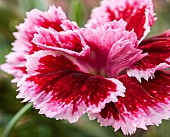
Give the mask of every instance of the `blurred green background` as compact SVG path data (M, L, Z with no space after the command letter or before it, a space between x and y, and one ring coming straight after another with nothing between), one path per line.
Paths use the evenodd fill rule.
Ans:
M75 20L82 27L89 17L92 8L99 5L99 0L0 0L0 64L4 63L5 59L4 56L10 52L11 44L14 40L12 33L16 31L15 26L22 22L25 16L25 12L29 11L34 8L37 8L41 10L47 10L49 5L61 6L71 20ZM49 119L42 115L39 115L37 110L32 109L19 120L12 132L10 136L13 137L69 137L124 137L124 135L119 131L115 133L112 127L100 127L96 121L89 121L87 116L85 116L79 120L80 121L74 124L70 124L66 121L57 121L53 119ZM10 120L18 111L25 104L21 104L20 101L15 98L17 93L16 90L16 84L11 84L10 81L13 78L0 70L0 137L1 137L3 132L6 125ZM150 36L161 32L170 28L170 0L154 0L155 9L158 19L154 25L151 30ZM153 126L148 127L148 130L146 131L140 129L131 137L170 137L170 120L168 121L164 121L159 127Z

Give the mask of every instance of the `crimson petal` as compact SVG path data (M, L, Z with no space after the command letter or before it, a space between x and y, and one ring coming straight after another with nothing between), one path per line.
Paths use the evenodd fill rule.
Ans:
M151 77L152 79L154 76L155 71L159 70L163 70L169 67L170 67L170 32L169 30L157 36L152 37L145 40L141 42L141 43L139 46L140 49L144 51L142 52L149 54L135 64L132 68L133 69L128 70L128 75L131 76L136 77L140 82L142 77L143 78L146 80L147 80Z
M125 28L130 31L134 29L135 33L137 34L138 40L142 40L147 34L150 30L150 28L154 22L155 21L153 9L153 5L151 0L135 0L131 1L127 0L119 0L121 1L113 0L102 0L99 7L93 9L91 16L91 18L88 23L87 26L88 27L97 27L97 26L110 21L124 19L127 23L127 27Z
M117 96L123 96L125 89L120 81L113 79L106 79L100 76L96 76L83 72L76 61L69 57L69 56L59 52L49 51L40 51L28 56L27 57L27 69L29 75L25 76L24 78L20 80L18 84L19 88L19 93L17 98L24 98L24 101L28 101L33 102L36 109L40 109L39 114L45 114L47 117L59 119L66 119L71 122L77 121L84 113L89 112L95 113L100 112L102 108L104 108L105 104L111 102L117 102Z
M125 96L123 99L122 97L118 98L118 102L115 103L111 102L107 104L106 105L104 109L99 113L94 114L90 113L91 120L97 118L101 125L105 126L112 125L117 131L120 127L121 128L124 134L131 134L135 132L136 128L140 128L147 129L146 126L149 125L156 125L160 124L162 119L166 119L170 118L170 87L169 83L170 79L170 73L166 74L161 72L156 72L155 77L155 79L147 81L143 80L142 79L142 83L140 83L134 78L129 77L125 75L118 77L118 81L119 80L123 83L126 88Z

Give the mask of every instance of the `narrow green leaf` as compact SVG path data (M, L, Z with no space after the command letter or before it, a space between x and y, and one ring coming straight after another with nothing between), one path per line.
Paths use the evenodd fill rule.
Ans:
M8 124L5 129L3 133L3 137L9 137L10 134L15 125L18 121L26 112L32 108L32 104L30 103L29 103L26 105L20 110L18 112L12 119Z

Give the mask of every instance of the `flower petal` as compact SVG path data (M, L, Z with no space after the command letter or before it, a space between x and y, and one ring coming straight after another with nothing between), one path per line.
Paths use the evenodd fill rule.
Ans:
M14 78L11 82L17 83L16 82L25 74L27 74L25 64L25 59L23 59L23 53L21 52L17 54L14 52L12 52L6 56L6 60L7 58L6 62L8 63L5 63L1 65L0 64L0 69L1 69L6 72L8 72L8 73L13 75L14 77Z
M126 75L124 75L118 78L124 85L126 88L125 97L120 97L118 98L118 102L114 103L113 102L106 104L105 108L99 113L94 114L90 113L91 120L97 118L101 125L105 126L112 125L117 131L120 127L121 128L124 134L133 134L136 130L136 128L148 129L147 128L146 126L151 125L156 125L160 124L162 119L166 119L170 118L170 83L169 85L170 77L170 73L166 74L161 72L156 72L155 77L155 79L147 81L143 80L142 79L142 83L139 83L135 78L131 78Z
M154 16L152 0L132 0L134 1L126 0L118 0L120 1L114 0L102 0L99 7L93 9L91 16L91 21L90 19L86 27L95 27L104 23L109 22L114 20L118 20L123 19L127 22L127 27L125 28L130 31L134 29L135 33L137 34L138 40L142 40L147 34L150 30L150 28L154 22L155 20Z
M169 30L157 36L150 38L147 39L143 41L142 42L139 46L140 49L144 51L143 52L147 53L148 55L143 58L143 59L136 63L132 69L128 70L128 75L131 76L136 77L140 82L142 77L143 78L146 80L147 80L151 77L152 79L154 76L155 71L160 70L166 69L166 68L170 67L170 32Z
M28 56L27 57L27 61L28 75L21 79L18 84L19 88L19 93L17 98L24 98L24 101L28 101L33 102L36 109L40 109L39 114L45 114L47 117L59 119L66 119L71 122L76 122L81 116L87 112L95 113L100 112L102 108L104 108L105 104L111 101L116 103L117 99L117 96L123 96L125 89L122 84L122 83L115 79L106 79L100 76L96 76L83 72L76 62L76 61L64 54L59 52L49 51L40 51Z
M15 77L15 82L16 82L25 74L26 74L25 62L26 62L24 55L27 55L32 54L36 51L40 50L42 49L36 46L32 41L33 38L35 33L37 33L35 28L36 26L40 26L46 28L52 28L57 31L61 31L69 29L73 29L78 28L76 24L73 22L71 22L67 19L65 14L60 7L58 8L54 7L56 6L51 6L47 12L42 12L36 9L34 9L31 11L27 13L27 17L24 22L25 23L21 23L17 28L18 32L15 32L14 35L16 39L14 43L12 44L13 46L12 50L14 51L7 56L6 55L7 60L5 64L1 67L2 69Z
M134 32L130 32L125 30L126 23L122 20L118 20L120 21L115 21L99 26L96 28L86 28L82 29L82 34L85 41L90 48L91 52L91 56L87 62L95 69L95 72L98 72L100 76L101 75L105 76L106 77L113 77L118 76L119 73L123 70L130 67L136 62L138 61L146 55L142 54L142 50L136 48L137 46L137 38L135 33Z
M48 50L52 50L61 51L70 55L79 57L82 56L89 55L90 53L90 49L86 44L79 31L80 30L74 29L76 30L68 30L60 32L58 32L53 29L46 29L41 27L36 29L38 33L39 34L35 34L33 40L34 43L43 49Z
M88 72L88 67L84 62L80 62L75 58L69 55L65 54L61 52L56 51L44 50L40 50L42 51L35 52L35 53L31 55L27 55L26 57L27 61L26 66L28 74L31 75L39 74L43 73L52 73L57 71L68 70L75 70L79 71Z
M132 65L140 60L144 57L146 56L146 54L142 54L142 50L136 48L136 40L135 37L137 36L132 33L130 33L124 36L126 38L122 39L118 40L120 41L115 42L110 50L109 55L108 53L107 59L106 70L110 77L115 77L119 75L128 68L132 66Z

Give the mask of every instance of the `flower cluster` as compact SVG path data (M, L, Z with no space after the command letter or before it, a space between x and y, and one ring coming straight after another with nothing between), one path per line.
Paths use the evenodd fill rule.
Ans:
M70 122L75 122L86 112L91 120L96 119L103 126L112 126L116 130L121 129L124 134L131 134L135 132L137 128L147 129L146 125L156 125L160 124L162 119L166 119L170 118L170 73L169 69L170 65L170 30L158 35L147 39L143 39L148 33L155 20L153 9L153 5L151 0L102 0L100 6L93 9L90 19L84 28L79 28L76 23L68 20L65 14L60 7L51 6L47 12L42 12L38 10L34 9L28 13L24 22L17 27L18 31L14 35L16 39L13 44L12 52L6 56L7 60L0 68L14 76L13 82L18 82L18 93L17 98L24 98L23 102L27 101L32 102L35 108L40 110L39 113L51 118L62 119L66 119Z

